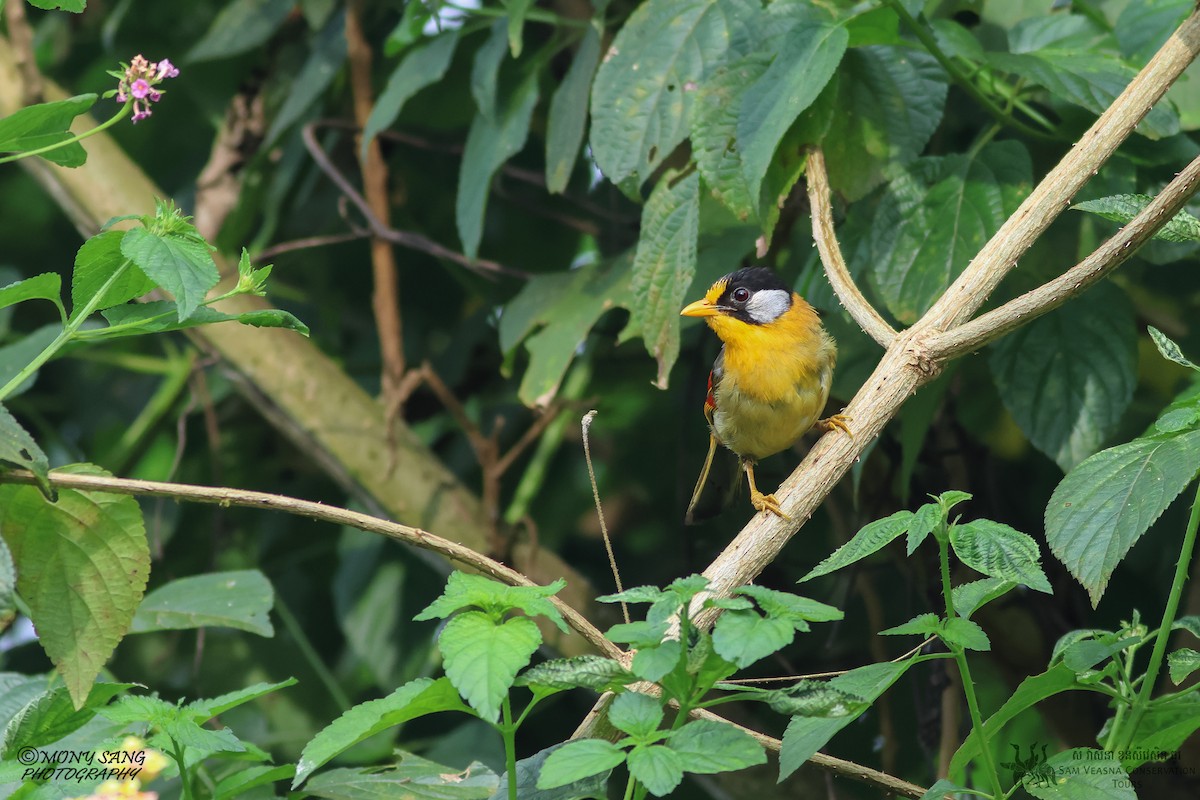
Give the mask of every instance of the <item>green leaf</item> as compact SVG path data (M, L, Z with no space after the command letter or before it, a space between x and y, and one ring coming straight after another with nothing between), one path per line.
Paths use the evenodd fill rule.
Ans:
M441 80L449 67L458 42L458 30L452 30L427 39L407 53L396 69L392 72L384 89L375 102L364 129L362 140L362 153L366 152L367 145L383 130L391 126L409 99L419 91Z
M615 306L629 306L628 292L632 259L626 256L616 259L610 264L592 264L568 271L536 276L530 280L504 309L499 326L500 346L509 356L523 339L530 359L517 394L527 406L544 407L553 399L570 364L596 321Z
M186 709L197 722L205 722L221 715L239 706L298 683L295 678L289 678L283 681L272 683L262 682L215 697L195 700L187 704Z
M229 728L213 729L203 727L193 720L186 717L180 717L162 724L162 736L155 736L150 742L158 745L158 749L168 749L164 739L169 739L172 745L187 748L192 758L202 760L215 753L239 753L246 752L246 747Z
M308 327L290 313L275 309L252 311L231 315L206 306L200 306L185 320L179 320L176 311L176 304L169 301L154 301L142 304L115 306L101 313L110 324L110 328L85 331L83 338L93 342L130 336L181 330L221 322L236 322L257 327L274 327L292 330L306 336L310 333Z
M635 681L635 676L614 659L600 656L586 655L574 657L550 660L530 668L517 678L515 685L561 690L584 687L600 692L611 691Z
M659 181L645 206L631 279L630 292L632 303L629 328L640 330L648 351L658 362L656 385L661 389L667 389L669 373L679 353L680 310L695 273L699 227L699 175L695 171L681 177L669 170Z
M1074 210L1087 211L1109 220L1115 221L1123 225L1129 222L1146 208L1154 198L1149 195L1135 193L1109 196L1081 202L1070 207ZM1152 238L1176 243L1200 241L1200 220L1183 209L1156 232Z
M944 514L940 504L936 502L925 504L918 508L907 531L906 548L906 554L911 556L922 542L943 522Z
M780 780L787 777L819 750L826 745L835 734L853 721L909 668L914 662L908 660L900 662L892 662L869 665L855 669L828 682L827 687L861 700L861 707L857 712L838 717L818 717L794 716L785 731L779 756Z
M450 576L442 595L413 618L418 621L445 618L457 611L466 608L480 608L496 619L513 610L519 610L530 616L543 616L551 620L565 634L568 630L559 610L547 599L565 588L565 580L560 579L547 586L510 586L486 577L455 571Z
M523 800L591 800L605 797L608 779L611 769L604 769L576 780L543 789L539 785L546 761L557 751L574 743L568 742L544 749L530 757L519 760L516 765L517 785L517 796ZM507 772L500 777L500 786L489 800L508 800Z
M495 118L499 76L501 65L505 58L507 37L505 19L498 19L492 24L487 41L477 50L472 66L471 79L471 91L480 115L490 119Z
M954 587L952 591L952 603L957 614L964 618L968 618L976 611L984 605L1004 595L1017 586L1016 582L1000 578L986 578Z
M944 622L937 634L946 642L969 650L982 651L990 651L990 641L983 629L973 621L960 617L952 617Z
M865 526L848 542L825 559L799 580L801 583L843 568L873 554L907 531L914 517L913 512L902 510Z
M131 633L210 627L225 627L243 630L265 637L273 637L274 631L268 616L274 601L273 587L258 569L206 574L178 579L148 593L138 608L130 629Z
M173 295L178 306L178 318L181 322L189 318L204 300L207 292L219 282L219 273L212 258L210 245L197 238L169 233L157 234L146 228L135 228L126 232L121 240L121 253L139 267L146 276Z
M835 110L822 144L826 157L832 187L851 201L861 198L883 181L885 165L907 163L919 155L940 123L947 92L945 73L933 57L921 50L898 46L870 46L847 51L838 70Z
M810 106L832 76L846 50L849 36L845 28L839 25L802 23L793 27L786 37L778 54L766 70L742 95L737 125L738 144L750 198L757 198L769 165L779 144L800 113Z
M1168 666L1172 682L1178 685L1189 675L1200 667L1200 652L1190 648L1182 648L1168 654Z
M0 756L7 759L17 756L20 750L45 746L56 742L81 728L96 715L98 709L107 704L112 698L138 684L100 682L91 686L84 702L77 709L65 687L60 685L45 691L31 700L12 716L3 729L3 733L0 737Z
M275 115L265 136L264 146L269 146L307 111L337 76L347 57L347 50L345 30L345 11L341 11L331 15L309 45L309 55L303 66L290 82L291 89Z
M879 635L919 635L928 636L940 632L941 620L937 614L928 611L900 625L879 631Z
M284 764L275 766L268 765L242 768L225 776L218 781L212 791L212 800L228 800L246 793L255 788L291 779L295 773L295 764Z
M550 754L542 766L537 782L538 789L551 789L573 783L597 774L606 773L625 761L625 752L610 742L599 739L582 739L567 742Z
M689 111L693 102L694 89L723 58L730 45L732 27L758 11L742 0L651 0L636 7L615 37L596 74L592 90L591 150L599 168L612 183L639 187L687 136Z
M1000 340L992 349L990 365L1001 399L1032 444L1068 471L1096 451L1115 431L1133 395L1137 377L1136 329L1133 306L1127 296L1113 284L1105 283L1095 287L1083 300L1069 303L1033 321ZM1079 341L1087 341L1087 347L1078 347Z
M34 474L39 490L43 496L53 502L57 497L57 492L48 479L49 465L47 457L33 438L19 423L4 406L0 403L0 468L6 466L19 469L27 469Z
M1184 630L1190 633L1195 637L1200 639L1200 616L1194 615L1188 615L1176 619L1172 626L1172 630Z
M185 56L187 62L195 62L225 58L255 49L271 38L295 7L295 0L233 0L224 6L207 31Z
M8 285L0 289L0 308L5 308L24 301L34 299L42 299L51 301L61 309L61 277L56 273L43 273Z
M1200 367L1189 360L1184 356L1180 347L1172 340L1155 327L1148 325L1147 330L1157 349L1164 358L1200 373Z
M640 678L647 681L656 682L660 680L675 668L686 654L678 639L665 640L654 646L643 646L639 648L634 656L631 666L633 672Z
M405 752L401 752L401 763L385 769L370 768L334 769L313 778L306 787L306 793L332 800L378 800L382 798L403 798L409 800L487 800L499 787L499 778L491 769L475 761L462 772Z
M31 5L38 8L49 10L61 10L73 13L81 13L85 10L86 4L86 0L27 0Z
M673 750L663 745L636 745L628 754L627 761L631 775L640 782L656 797L662 797L673 791L683 779L682 758Z
M799 632L808 630L807 621L819 622L840 620L845 616L840 609L805 597L756 585L745 585L734 590L734 594L753 598L767 615L785 620L793 624Z
M682 768L685 772L707 774L740 770L766 762L766 755L762 746L752 736L730 724L708 720L693 720L671 733L668 739L669 746L679 756Z
M795 627L785 619L767 618L752 610L730 610L721 615L717 620L712 633L714 648L720 656L734 663L740 668L744 668L785 647L794 640Z
M588 113L589 91L600 57L600 36L596 27L589 27L575 52L571 64L550 101L547 122L545 163L547 189L551 194L562 193L565 189L578 156L585 132Z
M871 703L858 695L838 689L829 682L803 680L788 688L763 692L757 696L751 694L748 699L758 699L769 704L776 712L787 716L828 719L859 716Z
M638 740L648 740L657 731L663 720L663 709L660 700L637 692L626 692L619 695L611 704L608 715L609 721L613 726Z
M1047 506L1045 519L1047 543L1054 554L1089 592L1093 605L1098 605L1112 573L1131 547L1196 475L1200 467L1200 430L1171 436L1141 439L1097 453L1072 470L1056 488Z
M1138 642L1136 638L1126 638L1118 640L1115 634L1107 634L1097 639L1080 641L1067 645L1063 650L1061 659L1063 664L1078 674L1089 671L1102 661L1119 652L1131 644Z
M1141 720L1129 749L1122 753L1121 764L1127 770L1132 770L1149 761L1164 761L1177 751L1200 726L1200 694L1189 692L1168 703L1158 706L1151 706Z
M965 788L947 779L938 779L919 800L943 800L947 795L966 794L970 794L988 797L986 793Z
M6 543L0 537L0 632L5 631L16 617L17 610L16 603L16 582L17 578L11 554ZM0 722L4 721L1 713L0 713Z
M71 292L73 309L79 309L86 305L119 270L125 269L106 292L96 308L101 310L122 304L146 294L154 289L156 284L151 280L121 252L121 241L127 232L118 230L106 230L88 239L78 250L75 258Z
M85 94L58 101L27 106L0 120L0 153L22 153L63 142L73 136L69 129L74 118L90 109L99 97L95 94ZM85 163L87 154L79 141L45 152L40 157L64 167L78 167Z
M950 529L950 543L959 559L968 566L989 577L1000 578L1023 584L1034 590L1050 594L1052 590L1040 564L1040 552L1036 541L1031 537L1001 523L985 519L957 525Z
M432 679L422 678L410 682L400 687L387 697L362 703L345 712L317 734L305 746L297 765L297 771L291 785L292 790L301 785L313 772L338 755L356 744L387 729L428 714L451 710L471 713L461 700L457 691L447 678Z
M59 671L77 707L83 704L97 675L129 627L145 589L151 561L140 508L135 498L109 493L60 489L57 503L51 504L33 487L0 485L0 527L17 567L19 594L26 600L42 646ZM91 465L76 465L58 470L67 474L109 474Z
M501 700L505 698L519 670L525 667L542 641L541 635L532 619L525 617L514 617L497 624L488 614L478 611L465 611L452 618L443 628L438 642L447 675L466 701L485 721L494 722L498 719Z
M522 37L525 17L534 0L503 0L507 11L507 30L509 46L513 58L519 57L523 48Z
M1032 168L1028 152L1017 140L990 143L974 154L923 158L897 171L875 214L867 246L854 250L856 270L868 270L871 281L890 312L903 323L915 322L947 288L1018 206L1030 189Z
M1026 791L1038 800L1136 800L1137 796L1132 784L1120 763L1112 754L1099 750L1087 748L1076 748L1052 756L1046 762L1024 776L1022 782Z
M531 117L538 98L538 71L529 68L511 93L500 101L493 118L481 112L472 121L461 163L456 201L456 225L465 253L471 260L477 256L482 235L484 215L492 178L501 165L523 148L528 134Z

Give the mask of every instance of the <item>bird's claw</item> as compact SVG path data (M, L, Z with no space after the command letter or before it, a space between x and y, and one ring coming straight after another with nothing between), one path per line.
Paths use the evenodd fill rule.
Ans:
M757 491L752 491L750 499L753 506L758 512L768 511L786 520L791 520L790 516L783 512L777 499L773 494L763 494Z
M853 418L844 414L836 414L822 420L818 420L816 424L821 430L827 432L835 429L841 431L852 439L854 438L848 424Z

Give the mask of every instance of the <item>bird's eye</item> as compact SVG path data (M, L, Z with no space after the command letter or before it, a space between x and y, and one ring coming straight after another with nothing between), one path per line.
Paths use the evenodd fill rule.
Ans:
M735 302L742 303L746 302L749 298L750 294L749 290L743 287L741 287L734 290L732 294L732 298Z

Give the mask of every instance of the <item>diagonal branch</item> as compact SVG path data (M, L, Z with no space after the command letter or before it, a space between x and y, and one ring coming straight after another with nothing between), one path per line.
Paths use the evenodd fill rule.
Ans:
M818 147L811 147L809 151L806 169L808 192L811 209L813 235L829 281L842 304L851 316L868 335L886 349L896 337L896 332L863 295L850 274L835 234L832 215L830 186L823 151Z

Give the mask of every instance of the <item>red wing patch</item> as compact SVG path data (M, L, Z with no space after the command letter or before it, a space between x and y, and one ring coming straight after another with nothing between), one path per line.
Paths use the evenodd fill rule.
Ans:
M711 417L712 412L715 410L716 406L714 392L714 386L713 373L711 370L708 380L707 393L704 407L706 415Z

